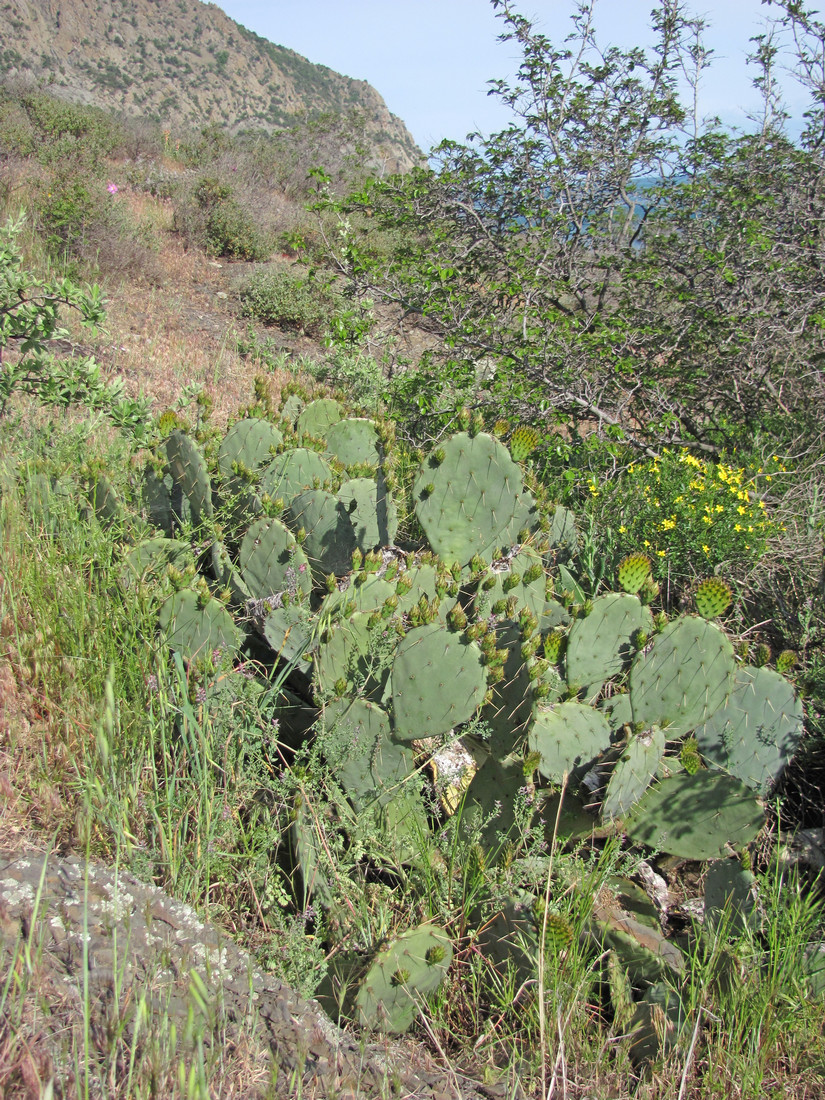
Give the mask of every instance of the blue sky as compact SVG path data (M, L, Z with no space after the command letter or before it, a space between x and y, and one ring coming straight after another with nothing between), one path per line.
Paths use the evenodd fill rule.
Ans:
M488 79L513 75L519 54L513 44L497 42L502 26L487 0L261 0L220 0L219 5L230 17L264 37L349 76L369 81L381 94L392 112L402 118L424 151L445 137L462 140L471 129L487 134L508 124L510 114L492 97L486 95ZM758 104L745 61L750 37L762 31L771 9L758 0L689 0L688 7L709 22L706 43L714 50L715 61L703 82L700 105L703 114L719 114L729 126L747 126L747 116ZM624 46L644 44L649 34L649 14L656 0L599 0L596 10L601 42ZM517 6L522 13L536 19L540 30L559 43L569 31L573 0L526 0ZM790 79L785 91L792 114L800 116L805 100Z

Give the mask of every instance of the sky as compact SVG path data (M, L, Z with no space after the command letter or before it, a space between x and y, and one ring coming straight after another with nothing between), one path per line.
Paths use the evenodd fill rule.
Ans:
M403 120L424 152L446 137L462 141L471 130L487 134L505 127L512 117L506 108L486 93L488 79L513 76L518 64L518 47L497 41L503 25L486 0L220 0L218 4L231 18L273 42L346 75L370 82L381 94L390 110ZM746 62L750 37L763 31L767 17L777 11L756 0L689 0L688 7L709 23L705 41L714 51L714 63L702 81L700 113L720 116L728 127L748 127L747 117L758 105ZM644 45L650 35L649 14L656 0L597 0L596 14L600 42L621 46ZM569 32L573 0L525 0L516 6L521 13L536 20L537 29L559 44ZM806 100L794 81L788 77L784 92L793 117L800 118Z

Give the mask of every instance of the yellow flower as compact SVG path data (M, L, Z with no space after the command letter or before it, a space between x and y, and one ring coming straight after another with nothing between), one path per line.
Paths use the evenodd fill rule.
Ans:
M715 510L717 513L721 513L724 511L724 507L720 504L715 505Z
M744 528L743 527L740 523L736 523L734 526L734 530L737 532L741 532Z
M714 522L713 521L712 517L706 514L702 516L702 518L705 523L709 525L710 525Z
M744 506L740 505L737 508L737 510L738 514L742 515L746 515L747 514L747 510Z
M702 550L706 553L704 554L709 554L710 552L710 547L706 544L702 544Z
M619 528L619 533L623 534L627 532L627 529L625 525L621 525Z
M666 551L664 550L660 550L656 552L658 556L662 557L666 556Z
M643 545L646 548L650 548L651 544L649 540L644 540Z

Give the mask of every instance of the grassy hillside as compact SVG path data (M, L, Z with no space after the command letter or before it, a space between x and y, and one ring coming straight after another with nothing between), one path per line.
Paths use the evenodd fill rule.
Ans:
M523 373L490 345L518 333L519 294L450 263L438 248L463 245L455 223L427 219L450 179L418 176L370 190L349 132L327 118L275 136L159 129L9 83L0 92L1 312L0 516L0 817L8 845L86 852L154 881L224 926L266 966L346 1020L399 1024L458 1092L464 1071L508 1096L761 1097L771 1088L801 1099L824 1091L821 868L823 733L821 506L810 495L820 467L766 435L748 453L630 444L592 417L561 423L523 387ZM117 1003L100 1030L79 1018L58 1054L45 1048L38 973L18 951L0 979L0 1093L39 1096L53 1074L66 1095L123 1095L154 1096L271 1096L291 1087L247 1050L223 1050L220 1019L198 1036L200 1060L151 1012L135 1032L134 1005ZM760 776L736 774L725 731L741 717ZM421 713L398 686L403 675L440 695ZM263 471L300 450L298 482ZM271 536L276 544L255 592L256 549ZM656 683L677 684L675 710L660 710ZM745 703L758 684L766 697L755 727ZM502 325L483 329L485 310L498 292ZM763 762L781 713L784 749ZM180 640L190 610L203 634ZM226 443L250 431L263 450ZM348 975L358 1006L335 985ZM615 362L617 342L602 341L606 361Z

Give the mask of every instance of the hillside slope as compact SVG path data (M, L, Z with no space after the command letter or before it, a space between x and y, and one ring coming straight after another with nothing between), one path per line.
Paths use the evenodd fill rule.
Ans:
M421 153L402 121L390 113L378 92L369 83L343 76L292 51L267 41L227 17L216 5L193 0L125 0L104 4L90 0L0 0L0 73L42 82L50 92L67 99L145 117L168 127L220 124L234 132L245 129L277 130L329 112L362 115L372 159L388 171L403 171L420 161Z

